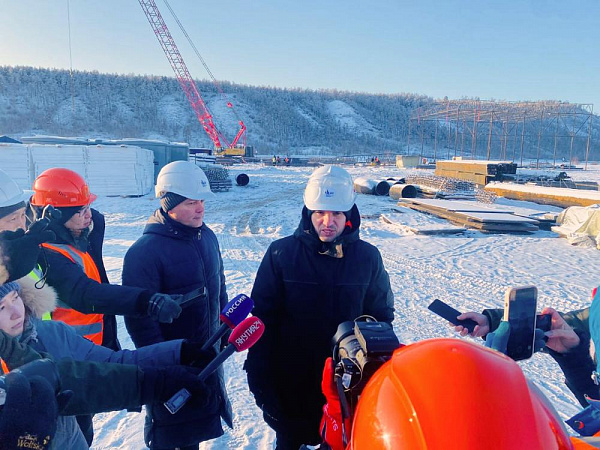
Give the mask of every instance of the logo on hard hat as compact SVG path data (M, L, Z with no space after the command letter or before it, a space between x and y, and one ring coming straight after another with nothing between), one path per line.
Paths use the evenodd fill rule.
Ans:
M203 180L201 180L202 187L206 187L207 186L207 182Z
M333 197L335 193L333 192L335 191L329 191L331 190L327 189L325 191L325 197L329 198Z

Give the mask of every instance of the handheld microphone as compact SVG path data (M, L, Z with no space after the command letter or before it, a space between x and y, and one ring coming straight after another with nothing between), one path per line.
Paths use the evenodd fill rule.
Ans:
M234 329L237 325L241 323L243 319L247 317L254 305L253 299L243 294L239 294L227 303L221 312L220 317L222 324L215 333L208 340L202 347L201 350L205 351L212 346L222 337L226 334L229 329Z
M198 377L202 382L210 375L229 357L234 353L246 350L255 344L260 338L264 331L264 323L257 317L248 317L235 327L231 335L228 340L229 345L210 362L199 374ZM175 414L184 406L191 396L191 394L187 389L182 388L167 401L163 404L171 414Z

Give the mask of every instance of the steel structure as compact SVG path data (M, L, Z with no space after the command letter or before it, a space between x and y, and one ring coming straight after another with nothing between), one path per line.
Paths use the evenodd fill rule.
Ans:
M434 159L438 157L438 147L444 138L448 160L453 149L455 156L466 156L472 159L489 159L496 155L499 159L515 161L519 159L522 166L525 153L536 161L535 166L540 167L540 159L544 159L543 154L548 154L551 146L555 167L559 156L563 159L568 153L569 165L574 163L574 142L584 142L586 166L590 153L592 142L593 105L546 101L542 102L506 102L475 100L445 100L432 103L428 108L420 108L414 112L409 119L408 132L407 153L411 154L411 137L417 136L420 142L421 155L425 156L425 141L432 142Z
M230 144L223 134L219 131L214 122L213 117L199 92L195 83L161 14L154 0L138 0L165 54L174 72L177 79L196 115L198 119L214 144L216 149L235 147L240 142L245 148L246 138L246 128L243 122L239 120L241 128L233 141ZM216 83L216 81L209 70L210 75ZM229 101L227 107L233 107ZM202 59L204 66L208 68Z

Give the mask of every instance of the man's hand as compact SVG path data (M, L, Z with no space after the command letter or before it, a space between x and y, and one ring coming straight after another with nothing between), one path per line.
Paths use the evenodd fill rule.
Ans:
M475 321L479 325L476 325L473 332L469 334L473 337L481 337L485 336L489 333L490 329L488 319L485 315L479 313L473 312L465 312L458 316L457 319L462 320L467 319L471 319ZM465 327L459 325L454 327L456 332L460 333L461 336L465 336L470 333L468 331Z
M202 369L208 365L217 355L217 353L213 346L206 350L202 350L202 343L195 342L184 340L181 346L181 351L180 360L182 365L194 367Z
M4 261L6 265L8 278L4 276L0 277L0 283L3 283L21 278L33 270L36 265L40 251L39 244L55 238L54 232L48 230L38 233L26 234L24 230L20 229L16 231L6 231L0 232L0 251L4 257Z
M182 309L178 302L169 295L160 293L155 293L149 300L147 311L148 316L149 316L161 323L172 323L174 319L178 318L180 316ZM172 297L181 297L180 295Z
M552 308L547 307L542 310L542 315L548 314L551 315L551 329L544 335L549 338L545 346L559 353L566 353L580 344L580 338L570 326L566 322L558 312Z
M142 400L144 404L150 404L167 401L182 388L186 389L199 400L207 396L208 389L205 383L198 378L199 370L195 370L184 366L164 366L162 367L149 367L142 369L144 374L142 385Z

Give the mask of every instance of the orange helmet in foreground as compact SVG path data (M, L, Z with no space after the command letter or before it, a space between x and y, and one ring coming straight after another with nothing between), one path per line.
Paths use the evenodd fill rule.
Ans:
M350 449L355 450L378 450L382 449L407 450L469 449L538 450L572 449L568 434L558 415L539 389L528 382L520 368L513 360L496 351L458 339L430 339L395 350L391 359L374 374L362 393L354 418Z
M45 170L36 179L33 186L34 193L30 201L32 205L42 207L47 205L51 205L55 207L64 207L85 206L93 202L98 197L91 193L87 184L82 176L72 170L64 168L53 168Z

